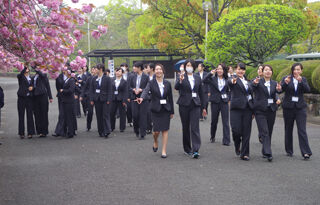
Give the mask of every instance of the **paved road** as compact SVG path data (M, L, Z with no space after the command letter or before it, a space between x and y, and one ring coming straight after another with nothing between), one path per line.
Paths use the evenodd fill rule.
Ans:
M315 205L320 203L320 160L319 156L320 142L319 134L320 126L308 124L309 141L314 154L310 161L304 161L300 155L295 132L295 153L293 158L285 157L283 121L280 117L276 121L272 143L274 161L269 163L262 159L260 154L261 146L257 139L257 132L255 122L253 127L251 145L251 161L247 162L240 160L235 156L233 146L227 147L221 145L222 126L218 126L217 142L213 144L209 143L209 135L210 125L209 120L201 123L202 146L200 152L202 157L198 160L189 158L183 154L181 125L178 114L174 116L169 134L168 159L160 159L160 153L152 153L152 136L148 135L144 141L137 140L130 127L123 134L116 130L109 139L102 139L97 136L95 120L92 132L85 132L85 118L78 119L79 129L79 135L73 139L65 139L50 137L43 139L36 138L20 140L17 135L17 121L16 100L17 80L13 78L0 78L0 85L5 89L6 101L5 107L2 111L2 121L0 140L4 144L0 146L0 205L98 205L111 204L137 205L164 204L169 205L182 204L186 205L203 204L244 204L261 205L286 204L295 205L310 204ZM51 135L57 121L57 99L54 103L50 105L50 129ZM51 82L52 90L55 82Z

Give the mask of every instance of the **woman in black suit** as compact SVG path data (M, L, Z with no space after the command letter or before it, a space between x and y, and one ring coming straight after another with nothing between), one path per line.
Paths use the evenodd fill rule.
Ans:
M202 85L201 78L193 73L196 66L194 60L189 59L184 62L185 73L181 73L175 84L175 89L179 91L179 97L177 103L179 106L179 112L182 125L183 129L183 145L185 153L190 156L197 159L200 156L199 151L201 144L201 140L199 126L200 113L200 109L204 110L203 111L203 116L206 116L205 103L205 99Z
M307 115L306 110L307 105L304 99L304 93L310 92L310 88L306 79L301 76L303 68L302 64L298 63L294 63L291 68L291 74L283 78L281 82L282 89L285 93L282 105L283 109L283 114L285 126L285 148L287 155L291 157L293 154L293 133L294 121L296 121L298 132L298 136L301 153L304 159L309 159L312 154L311 150L309 145L308 138L306 131L306 119Z
M242 160L249 161L249 147L251 131L253 113L252 108L253 110L253 100L252 96L253 92L251 82L246 79L244 75L245 75L246 67L244 63L238 63L236 70L236 76L233 76L227 81L231 91L230 116L230 120L232 129L232 133L234 142L236 155L239 156ZM239 148L241 144L241 149Z
M18 109L19 123L18 128L19 126L19 134L21 139L23 139L25 135L24 130L25 129L24 125L24 121L25 111L27 114L27 130L29 140L35 133L34 121L33 116L33 101L32 97L33 93L33 82L31 77L30 76L30 70L29 68L25 66L23 70L17 75L19 86L18 93L17 91L18 99L17 103Z
M62 103L63 109L64 115L63 113L64 118L63 123L64 121L64 134L65 132L67 138L73 138L76 129L75 124L76 118L74 110L75 101L74 98L76 83L75 85L75 80L71 75L71 70L67 70L67 78L64 82L62 89L60 89Z
M117 110L119 109L120 121L120 132L124 131L126 127L126 108L127 104L126 104L128 96L128 92L127 81L122 78L123 70L120 68L116 68L115 71L116 78L112 79L112 92L113 93L111 107L110 122L111 120L111 128L112 132L115 129L116 117Z
M263 77L258 77L253 81L254 101L254 106L255 116L259 132L259 136L261 137L261 141L263 145L262 148L262 153L263 157L268 159L269 163L273 160L271 148L271 138L274 124L276 116L276 113L278 106L281 102L277 94L281 92L281 85L275 81L271 79L273 72L273 68L269 65L264 65L262 68Z
M170 127L170 119L172 119L174 112L172 91L170 82L164 79L164 68L162 64L156 64L155 69L155 75L156 77L152 79L144 90L141 96L138 100L139 104L144 100L149 98L149 94L150 92L151 100L150 108L151 112L151 117L153 124L153 136L154 138L153 151L157 153L158 147L158 138L161 131L162 133L162 153L161 157L166 159L167 155L166 150L168 138L168 131Z
M227 81L228 81L228 69L224 63L218 65L217 69L213 69L210 73L209 72L202 82L209 85L209 91L210 95L209 100L211 103L211 135L210 142L213 143L215 142L215 138L218 121L219 117L219 113L221 112L223 127L223 137L222 144L228 146L230 145L230 138L229 115L229 103L228 105L229 97L229 92L230 92Z
M198 68L197 66L198 72L194 74L198 75L201 79L203 83L203 80L208 73L205 71L205 67L203 63L198 64ZM207 84L202 83L203 90L206 104L205 105L206 112L207 112L208 106L208 95L209 91L208 91L209 89ZM200 110L200 121L206 120L206 116L203 116L202 110Z

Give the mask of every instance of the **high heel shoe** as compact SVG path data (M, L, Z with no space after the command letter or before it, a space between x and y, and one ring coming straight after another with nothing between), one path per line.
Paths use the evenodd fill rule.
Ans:
M166 154L162 154L161 157L162 158L167 158L167 155Z
M153 151L156 152L158 151L158 147L154 148L156 147L153 147Z

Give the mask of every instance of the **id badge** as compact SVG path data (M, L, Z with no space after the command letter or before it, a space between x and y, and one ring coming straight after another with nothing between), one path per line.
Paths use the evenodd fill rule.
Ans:
M192 96L194 98L198 97L197 96L197 93L194 93L193 91Z
M293 95L292 100L294 102L298 102L299 101L299 97L294 97Z
M100 89L96 89L96 93L100 93Z
M221 97L222 95L222 99L227 99L228 98L227 94L222 94Z
M252 100L252 96L250 95L247 96L248 101Z
M274 102L274 100L272 99L268 99L268 104L273 104Z
M114 91L114 94L117 95L118 95L118 91Z
M160 99L160 104L167 104L167 103L166 99L162 99L161 101Z

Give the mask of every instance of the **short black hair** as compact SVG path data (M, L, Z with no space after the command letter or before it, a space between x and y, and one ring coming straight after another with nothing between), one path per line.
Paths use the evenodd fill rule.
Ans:
M123 74L123 69L119 67L116 67L115 70L116 72L120 70L121 70Z
M127 63L121 63L120 67L124 67L128 68L129 67Z
M237 64L237 68L238 67L243 70L246 70L246 65L243 63L241 62Z
M155 70L155 66L157 66L153 63L149 63L148 66L154 71Z
M140 61L136 62L135 62L133 66L141 69L141 70L145 69L143 67L143 63Z
M265 64L267 65L260 65L264 67L262 67L262 73L266 67L269 67L271 70L273 75L273 69L271 65ZM260 67L260 66L259 65L259 67Z
M97 64L96 68L99 70L103 69L101 70L105 71L105 66L102 64Z
M196 67L196 64L194 60L192 59L187 59L184 63L184 68L186 72L186 65L190 62L193 68L194 71Z
M106 68L104 72L106 73L110 73L110 69L107 68L107 70Z

